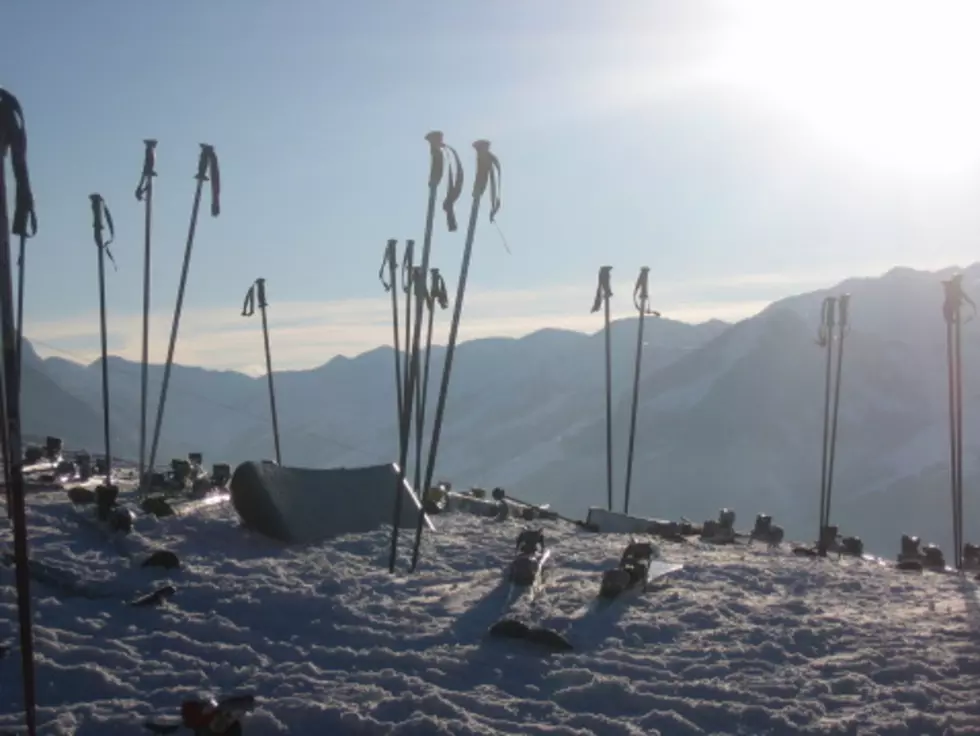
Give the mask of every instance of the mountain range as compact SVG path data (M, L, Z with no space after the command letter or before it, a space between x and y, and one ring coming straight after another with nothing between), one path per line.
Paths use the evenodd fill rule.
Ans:
M816 345L821 303L828 294L851 293L851 329L846 335L832 515L844 532L862 535L869 549L893 555L901 532L917 534L949 548L951 542L947 376L941 281L957 269L927 272L898 267L878 278L849 279L832 288L789 297L734 325L717 320L691 325L665 318L647 318L630 511L660 517L714 518L721 506L736 508L743 526L758 512L769 512L797 537L815 537L820 482L825 352ZM544 329L522 338L488 338L460 344L455 359L436 475L459 487L500 485L528 501L549 502L558 510L581 518L589 506L606 505L603 334ZM397 438L392 348L380 347L352 358L338 357L315 369L275 373L284 464L313 467L354 466L396 460ZM157 463L200 450L208 463L273 457L266 380L238 373L174 365ZM58 434L71 446L102 452L101 361L84 365L56 357L42 358L26 346L23 383L24 427L27 434ZM963 324L965 509L968 540L980 534L976 505L980 500L980 383L971 367L980 365L980 320ZM637 319L613 322L615 507L622 507ZM117 357L109 357L113 454L133 458L138 451L140 365ZM428 416L432 417L445 350L434 346ZM966 293L980 294L980 263L963 270ZM163 366L150 366L151 430Z

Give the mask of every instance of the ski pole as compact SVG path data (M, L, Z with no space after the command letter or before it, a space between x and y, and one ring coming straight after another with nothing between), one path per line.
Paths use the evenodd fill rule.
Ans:
M612 294L610 280L612 266L603 266L599 268L597 289L591 313L598 312L601 306L604 310L605 375L606 429L606 443L607 507L610 512L613 508L613 468L612 445L612 390L611 357L610 300Z
M443 209L446 213L448 230L455 233L457 227L454 206L462 191L462 170L456 150L444 143L442 131L432 131L425 136L430 148L430 170L428 184L429 189L420 267L427 273L429 266L436 200L439 186L448 167L447 191L443 203ZM409 447L408 442L414 394L412 388L417 375L417 358L420 335L422 304L417 302L411 346L406 345L406 390L403 394L404 407L399 420L400 447L393 510L393 526L389 559L389 572L394 573L396 561L398 540ZM419 518L424 517L424 512L419 511ZM453 159L447 159L447 155L451 155Z
M9 466L9 494L14 541L15 576L20 634L24 712L28 736L37 736L36 699L28 549L23 469L20 398L20 382L13 303L9 233L28 238L36 233L37 225L26 157L27 141L24 117L18 99L5 90L0 89L0 334L2 338L6 412L7 457L4 464ZM9 149L15 188L13 223L8 222L5 159Z
M257 300L261 316L264 347L267 371L267 375L274 443L277 464L281 466L282 462L273 373L272 367L270 343L267 320L267 304L264 278L258 278L247 291L241 316L249 317L254 315Z
M422 439L425 422L425 413L427 407L431 352L435 309L437 303L442 310L448 308L448 296L445 282L438 268L430 268L431 280L430 285L427 291L427 301L428 317L424 356L416 422L415 484L417 491L422 483ZM423 499L427 488L418 491ZM424 274L420 277L424 280Z
M102 364L102 393L104 440L106 464L105 469L105 486L111 485L112 470L111 436L110 431L110 401L108 367L105 280L105 255L107 255L115 268L115 261L108 247L114 239L114 227L112 217L101 195L95 193L90 195L93 220L93 235L97 250L99 302L100 306L100 329ZM110 234L109 239L105 240L103 232L107 224Z
M827 552L824 527L825 526L824 511L826 505L829 444L829 424L831 392L831 377L833 332L835 324L835 315L836 297L827 297L823 300L821 323L817 344L826 349L825 388L824 399L822 461L819 518L818 551L821 557L825 557Z
M950 465L954 547L954 563L957 569L961 569L962 564L963 540L962 431L963 427L962 410L962 356L961 341L962 307L964 302L970 304L976 313L976 305L965 293L962 288L962 274L957 274L947 281L943 281L944 295L943 315L946 322L947 354L949 385L950 449L951 461Z
M630 429L628 443L627 464L625 485L624 508L624 514L629 514L629 509L635 438L639 391L643 350L644 320L646 315L659 317L660 313L649 309L649 290L648 286L649 268L644 266L641 269L635 285L633 297L635 307L638 311L639 317L635 360Z
M407 240L401 267L401 288L405 295L404 320L405 336L405 359L404 364L402 394L403 398L414 389L410 382L409 366L412 365L413 356L411 343L412 305L413 290L415 289L414 274L414 262L415 240ZM399 449L403 444L408 447L411 440L411 414L407 418L399 415ZM403 403L402 412L407 410L411 412L412 403ZM417 381L416 376L410 376L413 380Z
M200 143L201 149L196 177L197 184L193 202L184 256L166 361L164 367L160 397L157 410L154 432L147 467L147 475L151 474L155 465L167 394L178 333L182 307L204 182L210 179L211 185L211 215L216 218L220 213L220 176L217 157L213 146ZM148 485L141 479L142 493L147 493Z
M844 348L844 342L848 327L850 294L843 294L838 297L838 337L836 375L834 382L834 392L826 485L826 492L824 502L824 506L821 511L823 520L821 526L825 528L829 526L835 461L842 371Z
M490 141L479 140L473 143L477 158L469 223L465 243L451 324L430 442L423 488L430 488L433 479L442 425L444 417L453 362L457 341L476 229L482 198L489 184L490 190L490 210L489 219L492 224L500 208L500 180L501 170L499 160L490 150ZM412 572L417 567L424 524L424 512L418 515L411 567Z
M138 477L142 488L145 473L148 387L148 371L149 319L151 292L151 248L153 180L156 176L155 167L155 149L158 141L152 139L144 139L144 161L140 180L134 195L138 202L145 202L144 237L143 292L140 415Z
M395 373L396 403L396 413L399 429L401 425L401 413L403 409L402 388L403 383L401 366L399 321L398 314L398 301L397 292L394 288L397 278L397 239L388 239L382 263L378 275L385 292L391 294L393 335L393 346ZM386 279L385 271L389 272Z

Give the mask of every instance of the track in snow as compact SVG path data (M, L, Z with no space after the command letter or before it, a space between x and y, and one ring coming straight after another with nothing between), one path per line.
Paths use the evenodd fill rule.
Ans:
M391 577L386 571L387 532L341 538L330 544L290 548L242 530L231 507L213 508L188 518L142 519L130 545L173 548L185 569L153 579L72 520L63 492L40 492L29 499L33 557L69 569L94 584L126 592L172 581L179 590L168 607L136 610L115 602L68 598L35 584L40 718L45 734L133 734L147 715L174 712L182 698L204 691L251 690L259 696L259 709L247 722L247 733L456 734L862 734L866 733L961 734L980 731L980 614L974 586L947 576L902 573L857 560L823 561L754 549L663 544L664 558L686 564L659 589L595 615L582 615L597 590L601 570L616 563L625 539L615 535L592 535L560 522L544 524L557 563L541 596L513 603L512 612L563 632L577 648L570 654L546 655L515 642L489 642L482 634L501 614L507 591L501 577L521 525L460 515L437 518L438 533L427 535L419 575ZM16 649L0 662L0 729L19 725L19 664ZM0 571L0 641L16 642L15 600L10 571ZM9 542L9 531L1 530L0 545Z

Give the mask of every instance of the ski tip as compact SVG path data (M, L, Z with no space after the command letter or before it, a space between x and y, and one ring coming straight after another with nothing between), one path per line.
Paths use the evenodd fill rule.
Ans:
M134 607L146 607L158 605L164 602L176 593L176 588L171 585L165 585L150 593L134 600L131 604Z

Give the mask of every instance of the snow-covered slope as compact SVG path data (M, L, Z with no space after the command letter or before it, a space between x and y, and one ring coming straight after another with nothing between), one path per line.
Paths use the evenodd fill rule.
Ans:
M228 506L189 518L142 519L127 548L131 551L167 546L182 557L185 568L160 580L132 564L75 521L62 492L38 492L30 500L31 549L35 560L69 569L109 599L70 598L43 584L33 587L43 734L136 734L144 717L177 710L182 699L204 692L251 691L259 696L259 708L246 722L247 734L604 734L963 734L980 732L977 686L980 681L980 610L975 591L951 576L906 574L859 560L821 561L755 549L664 544L664 558L686 566L665 585L632 602L597 614L583 615L604 567L614 564L625 540L615 535L593 535L558 521L545 526L558 563L543 594L517 613L563 632L576 648L569 654L545 654L515 642L485 641L485 630L501 613L500 575L520 526L465 516L438 517L438 532L427 537L421 571L413 576L387 574L385 530L310 547L285 547L242 530ZM0 663L0 729L18 726L19 673L12 574L0 569L0 640L15 647ZM169 579L179 588L169 604L157 609L132 609L124 601ZM10 541L4 525L0 546Z

